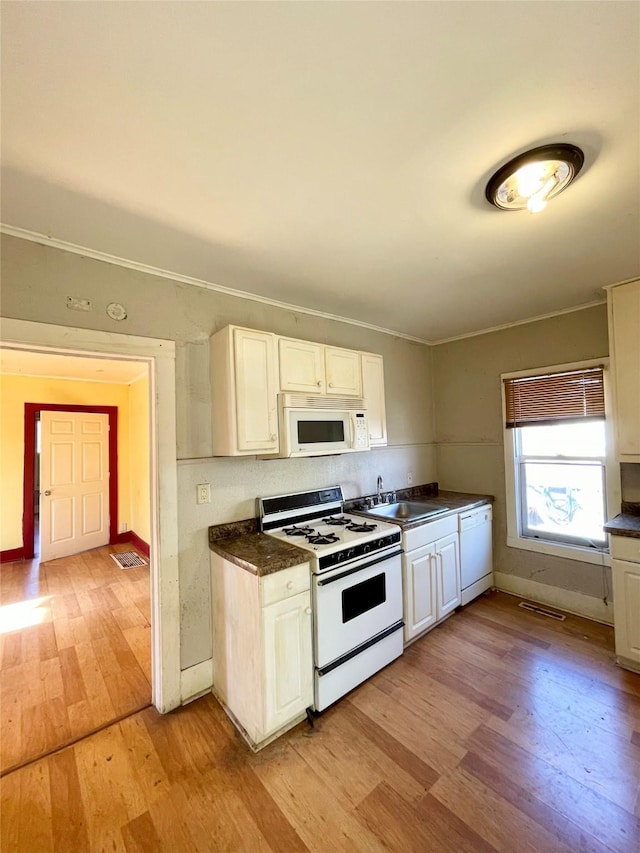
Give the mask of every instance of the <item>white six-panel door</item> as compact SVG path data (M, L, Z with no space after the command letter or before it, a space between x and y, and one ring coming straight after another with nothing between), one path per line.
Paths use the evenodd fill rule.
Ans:
M44 561L70 555L107 544L109 540L109 433L108 414L41 411L40 495L40 559Z

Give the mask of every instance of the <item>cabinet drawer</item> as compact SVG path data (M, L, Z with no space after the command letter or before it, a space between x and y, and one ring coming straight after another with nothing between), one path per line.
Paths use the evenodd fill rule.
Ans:
M458 531L458 515L454 514L450 516L426 523L403 533L404 550L409 551L427 544L450 534Z
M626 537L611 535L611 553L613 558L633 562L640 563L640 538Z
M262 605L268 605L280 601L310 589L310 567L308 562L263 577L261 586L262 592Z

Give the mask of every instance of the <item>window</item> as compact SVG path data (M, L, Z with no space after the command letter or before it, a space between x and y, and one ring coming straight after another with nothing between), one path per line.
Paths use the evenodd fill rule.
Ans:
M588 363L580 366L569 365L528 374L503 376L505 423L505 452L507 491L508 545L594 562L601 562L601 552L607 550L607 537L603 529L607 514L607 489L606 474L607 452L607 425L605 419L604 365Z

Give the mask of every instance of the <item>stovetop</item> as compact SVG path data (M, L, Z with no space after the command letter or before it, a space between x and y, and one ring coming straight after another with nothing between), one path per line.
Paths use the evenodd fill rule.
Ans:
M352 515L336 514L336 515L305 521L266 531L270 535L320 554L330 553L350 547L354 545L373 541L387 534L398 532L398 526L385 522L374 522Z
M401 539L401 532L398 526L388 522L374 521L342 512L342 493L339 486L328 490L258 500L260 523L263 532L311 552L315 555L314 571L321 571L366 557L399 544Z

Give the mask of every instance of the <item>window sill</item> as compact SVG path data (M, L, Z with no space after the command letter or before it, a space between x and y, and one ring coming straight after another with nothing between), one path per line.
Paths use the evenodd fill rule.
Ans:
M599 565L611 566L611 556L609 552L595 550L595 549L536 540L520 537L509 537L507 539L507 546L577 561Z

